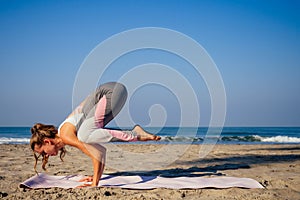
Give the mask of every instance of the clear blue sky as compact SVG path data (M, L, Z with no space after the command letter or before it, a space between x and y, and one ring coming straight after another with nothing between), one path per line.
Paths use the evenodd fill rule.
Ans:
M227 95L227 107L226 126L300 126L300 1L294 0L255 0L243 1L239 0L225 1L216 0L208 1L105 1L60 1L56 0L40 1L32 1L0 0L0 89L1 93L0 104L0 126L30 126L34 123L39 122L49 123L58 125L72 109L72 91L76 73L84 59L92 49L102 41L115 34L129 29L143 27L162 27L172 29L183 33L191 37L204 47L213 59L218 67L223 78ZM148 115L147 110L142 110L152 103L156 103L149 94L147 102L136 101L136 108L132 107L133 118L139 123L147 125ZM171 118L178 114L178 109L165 101L169 118L166 125L176 125L178 118ZM207 124L209 117L209 104L202 106L203 125ZM197 94L199 98L207 99L208 94L203 94L199 90ZM145 60L141 58L139 63L151 61L151 51ZM167 94L154 87L149 89L149 93L155 89L162 94ZM156 63L160 60L154 52L153 58ZM175 62L170 59L170 65Z

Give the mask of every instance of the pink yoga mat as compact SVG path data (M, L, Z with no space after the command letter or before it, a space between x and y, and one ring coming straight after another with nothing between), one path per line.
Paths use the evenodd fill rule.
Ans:
M171 178L155 176L119 176L103 175L99 183L98 187L117 187L131 189L150 189L159 188L182 189L212 188L228 188L232 187L249 188L264 188L256 180L248 178L244 178L228 177L224 176L220 177L210 177L212 178L204 177L181 177ZM41 173L30 178L20 184L20 187L37 188L50 188L54 187L65 188L74 188L83 184L82 182L77 181L85 176L80 175L62 176L53 176Z

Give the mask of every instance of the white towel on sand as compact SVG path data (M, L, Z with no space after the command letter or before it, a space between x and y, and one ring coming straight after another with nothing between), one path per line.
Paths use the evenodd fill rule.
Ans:
M117 187L131 189L150 189L159 188L182 189L211 188L228 188L232 187L251 188L262 188L264 187L254 180L249 178L224 177L213 177L209 178L199 177L178 177L172 178L156 176L119 176L103 175L99 183L98 187ZM20 187L37 188L50 188L54 187L65 188L74 188L83 184L83 182L77 182L85 176L80 175L62 176L52 176L41 173L32 177L20 184Z

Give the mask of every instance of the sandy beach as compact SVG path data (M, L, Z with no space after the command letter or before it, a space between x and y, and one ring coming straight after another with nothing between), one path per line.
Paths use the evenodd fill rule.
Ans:
M205 177L220 176L227 176L253 178L263 185L266 189L246 189L240 188L218 189L206 188L208 189L188 189L178 190L161 188L149 190L134 190L115 188L109 188L101 187L97 188L69 189L62 189L58 188L33 190L29 189L19 188L19 184L23 181L35 175L33 168L34 160L32 153L28 145L0 145L1 152L0 169L0 197L4 199L111 199L221 199L300 199L300 145L216 145L209 155L200 160L198 154L200 145L191 145L180 158L170 165L161 169L147 171L146 165L143 175L178 176L201 176ZM48 170L47 173L51 175L68 175L75 174L92 175L92 169L90 159L76 149L68 147L68 152L63 162L60 161L58 156L49 158ZM147 144L143 145L137 144L122 144L122 148L131 151L141 152L153 149L160 148L160 145ZM104 173L107 174L119 174L123 175L132 174L139 174L139 172L121 171L116 170L107 166ZM111 155L115 152L106 152ZM39 172L43 171L38 167ZM182 144L177 147L182 148Z

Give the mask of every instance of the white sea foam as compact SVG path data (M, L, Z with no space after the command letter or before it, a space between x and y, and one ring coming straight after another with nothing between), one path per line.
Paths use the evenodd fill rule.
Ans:
M13 138L1 137L0 140L0 144L28 144L30 140L31 139L25 138Z
M263 142L270 143L300 143L300 138L296 137L280 136L267 137L263 137L256 135L250 135L246 136L226 136L218 138L210 138L214 140L216 139L220 142L254 142L265 143ZM204 139L205 138L195 137L190 137L166 136L162 136L162 141L167 142L181 142L186 143L195 142L199 142L201 143Z
M263 142L271 142L286 143L300 143L300 138L296 137L280 136L273 136L275 137L271 137L261 138L262 143Z
M168 142L185 142L189 143L192 142L196 142L203 141L203 138L197 137L191 137L185 136L187 137L181 136L161 136L161 141Z

